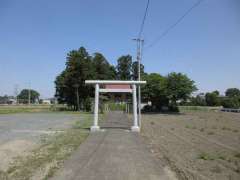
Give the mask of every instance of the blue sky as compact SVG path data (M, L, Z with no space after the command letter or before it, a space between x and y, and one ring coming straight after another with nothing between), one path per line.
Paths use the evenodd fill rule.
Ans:
M117 58L122 55L130 54L135 57L136 51L135 43L130 39L135 38L138 33L147 0L68 0L43 0L39 1L27 0L0 0L0 95L13 94L16 83L20 89L27 87L30 82L32 88L38 90L44 98L54 96L54 78L64 69L67 51L84 46L91 54L97 51L102 52L112 64L116 64ZM154 46L144 51L143 63L147 72L156 72L164 75L173 71L186 73L189 77L195 81L201 92L211 91L217 89L223 92L229 87L240 87L240 0L204 0L201 4ZM196 0L151 0L148 14L143 35L145 40L145 48L150 44L196 2Z

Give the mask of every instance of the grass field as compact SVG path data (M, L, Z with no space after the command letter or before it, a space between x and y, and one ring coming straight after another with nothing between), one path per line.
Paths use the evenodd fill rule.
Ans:
M179 108L180 112L191 111L218 111L222 108L220 107L218 107L204 106L179 106Z
M67 112L65 111L70 111L66 105L62 105L58 104L60 105L0 105L0 114L5 114L22 113L26 113L43 112L62 111Z
M51 110L51 106L49 105L1 105L0 108L0 114L6 114L15 113L19 113L36 112L47 112Z
M158 157L161 162L165 162L167 166L170 166L178 175L180 179L212 179L225 180L227 179L236 180L240 179L240 114L210 111L189 111L179 114L162 114L142 115L142 135L151 148L153 153Z

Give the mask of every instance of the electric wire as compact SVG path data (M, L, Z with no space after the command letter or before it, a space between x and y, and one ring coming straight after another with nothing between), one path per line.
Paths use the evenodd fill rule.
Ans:
M147 3L144 14L143 19L141 24L140 29L138 36L139 40L141 38L143 31L146 19L149 7L150 0L148 0Z
M185 13L177 19L177 21L172 24L159 36L149 45L145 48L148 49L152 47L156 44L164 37L174 28L189 14L190 14L190 12L201 4L204 0L199 0L193 4L186 12L185 10Z

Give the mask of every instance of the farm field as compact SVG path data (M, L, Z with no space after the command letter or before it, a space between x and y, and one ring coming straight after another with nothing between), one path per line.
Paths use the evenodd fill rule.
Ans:
M220 180L227 179L236 180L240 179L240 113L232 113L208 111L186 111L178 115L174 114L151 114L142 116L142 134L146 142L150 146L151 150L158 158L161 162L165 162L166 166L170 166L177 174L180 179L207 179L212 180L216 179Z

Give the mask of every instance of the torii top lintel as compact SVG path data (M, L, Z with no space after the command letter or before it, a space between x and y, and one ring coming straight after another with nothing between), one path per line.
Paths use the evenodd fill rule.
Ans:
M131 85L136 84L134 85L146 84L146 81L130 81L114 80L85 80L85 83L88 84L127 84Z

